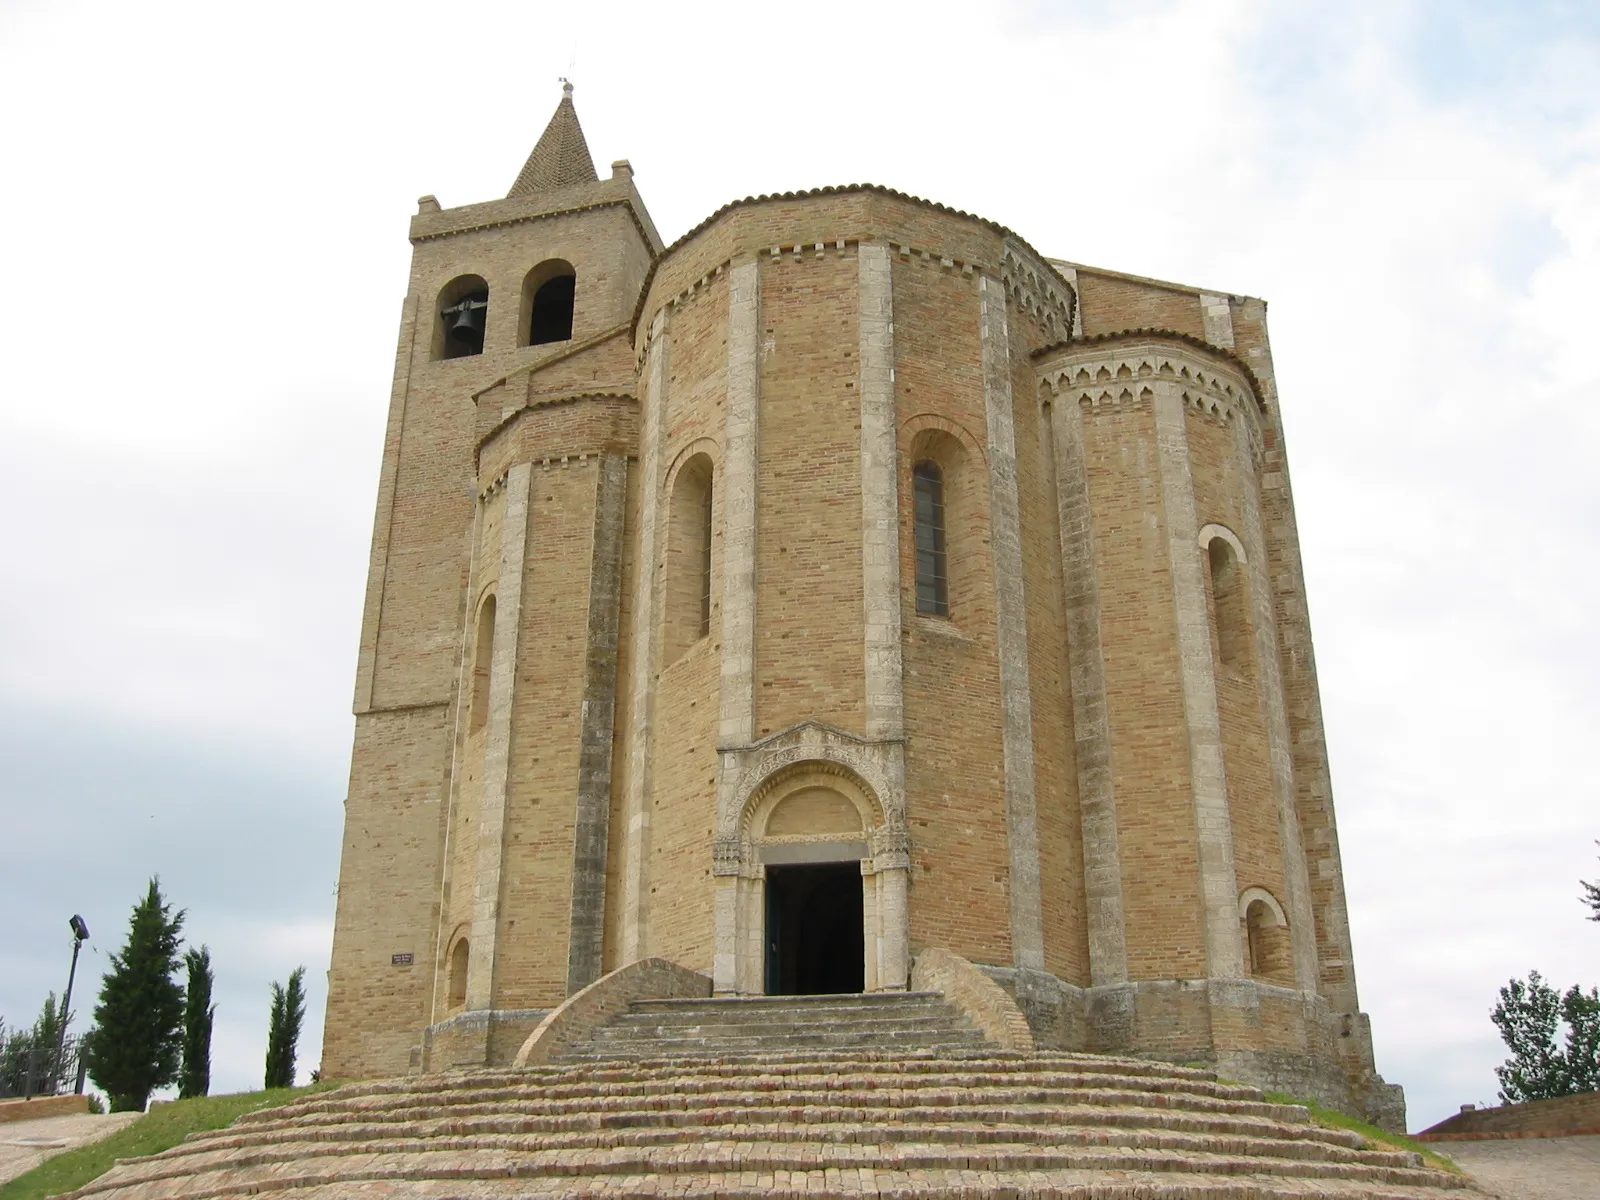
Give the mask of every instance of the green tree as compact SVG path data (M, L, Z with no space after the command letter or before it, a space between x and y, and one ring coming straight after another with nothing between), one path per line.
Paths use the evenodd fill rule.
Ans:
M301 965L290 974L286 987L274 982L271 988L272 993L264 1087L269 1088L292 1087L294 1083L296 1050L305 1012L303 981L305 968Z
M57 1090L61 1072L55 1057L63 1024L68 1018L57 1003L56 995L52 991L31 1028L15 1027L7 1032L0 1020L0 1094L21 1094L25 1087L31 1060L34 1070L33 1091L47 1093Z
M158 879L151 878L146 896L133 908L127 941L120 953L110 955L111 969L104 977L96 1010L90 1073L95 1083L107 1093L112 1111L143 1111L152 1090L177 1080L181 1054L184 989L173 979L179 965L180 935L185 912L173 912L161 895Z
M1500 992L1500 1001L1490 1014L1512 1056L1495 1070L1501 1084L1500 1099L1505 1104L1570 1095L1600 1089L1600 992L1573 987L1563 996L1535 971L1531 971L1527 983L1514 978ZM1558 1045L1563 1025L1565 1029L1565 1048Z
M209 1093L211 1040L216 1006L211 1002L214 980L208 946L187 950L184 959L187 970L186 1002L184 1016L182 1059L179 1083L179 1098L203 1097Z
M1562 1018L1567 1027L1567 1048L1565 1054L1569 1095L1600 1091L1600 991L1592 987L1586 994L1575 985L1562 997Z

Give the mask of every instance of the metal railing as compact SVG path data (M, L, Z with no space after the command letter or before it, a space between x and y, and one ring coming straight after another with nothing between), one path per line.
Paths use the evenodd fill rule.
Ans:
M31 1033L21 1032L0 1041L0 1099L60 1094L69 1091L79 1094L83 1093L87 1064L83 1036L65 1038L58 1053L57 1045L36 1042Z

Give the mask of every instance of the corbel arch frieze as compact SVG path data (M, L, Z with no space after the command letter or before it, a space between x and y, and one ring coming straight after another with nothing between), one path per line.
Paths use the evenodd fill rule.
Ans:
M1074 350L1070 346L1038 363L1037 369L1041 396L1076 401L1086 414L1109 411L1154 395L1149 389L1159 385L1176 388L1186 410L1223 425L1243 424L1254 456L1259 463L1263 445L1259 400L1243 374L1180 342L1094 343Z
M1000 268L1001 283L1009 301L1035 319L1053 339L1064 339L1072 335L1077 299L1074 289L1048 265L1036 259L1019 244L1007 240L1002 253Z

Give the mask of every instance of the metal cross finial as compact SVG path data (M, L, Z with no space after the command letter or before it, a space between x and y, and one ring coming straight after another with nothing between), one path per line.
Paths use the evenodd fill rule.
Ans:
M570 98L573 92L573 85L568 78L563 76L559 78L563 86L563 90L565 98Z

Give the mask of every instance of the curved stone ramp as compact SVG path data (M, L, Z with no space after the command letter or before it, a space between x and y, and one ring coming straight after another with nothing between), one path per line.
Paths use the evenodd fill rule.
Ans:
M1256 1089L1219 1083L1212 1074L1140 1061L1076 1055L985 1051L964 1055L928 1051L910 1053L840 1052L562 1064L517 1070L487 1070L355 1084L242 1118L229 1129L198 1135L158 1156L125 1162L72 1196L114 1200L215 1200L252 1195L295 1199L629 1195L712 1198L785 1195L1060 1196L1099 1200L1239 1200L1467 1197L1466 1179L1424 1167L1418 1154L1372 1148L1358 1134L1316 1127L1301 1107L1268 1103Z

